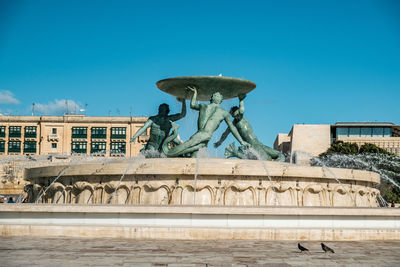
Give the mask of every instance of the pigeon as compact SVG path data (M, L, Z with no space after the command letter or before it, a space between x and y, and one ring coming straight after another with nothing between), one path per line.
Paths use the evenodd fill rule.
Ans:
M309 251L309 250L301 245L302 244L298 243L298 247L301 252L307 251L308 253Z
M327 246L323 243L321 243L321 246L323 250L325 253L328 252L335 253L334 250Z

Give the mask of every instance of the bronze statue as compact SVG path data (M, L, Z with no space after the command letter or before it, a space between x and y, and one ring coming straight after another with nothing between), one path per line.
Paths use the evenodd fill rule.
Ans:
M217 129L222 121L226 122L230 130L239 142L244 146L248 145L248 143L244 141L230 119L229 113L220 106L223 99L223 97L219 92L215 92L210 99L210 104L206 104L202 103L198 104L196 103L197 97L197 88L194 86L188 86L185 88L193 93L190 104L191 108L199 111L198 124L198 130L195 134L191 136L189 140L172 148L168 148L168 143L176 137L178 124L172 123L173 133L170 137L166 138L162 146L162 150L165 155L169 157L176 157L190 154L191 157L196 157L199 149L207 147L208 143L216 129Z
M140 151L153 150L161 152L161 146L165 140L168 136L172 127L171 122L178 120L186 116L186 106L185 99L181 98L177 98L182 104L182 108L181 112L173 115L168 115L170 111L169 105L164 103L160 105L158 110L158 114L149 118L146 122L135 134L131 139L130 142L135 142L136 138L144 133L146 129L150 127L150 137L145 147ZM175 143L180 143L175 137L173 140L169 140Z
M240 135L242 139L251 145L248 147L241 146L237 150L234 143L230 144L225 150L225 156L229 158L234 157L245 159L253 159L272 160L284 162L286 157L280 152L262 144L255 135L253 130L251 126L247 120L243 117L245 109L244 106L244 101L243 101L246 96L245 94L241 94L238 96L239 102L239 107L235 106L231 108L230 113L234 117L233 123ZM214 143L215 148L216 147L220 146L230 133L232 131L228 127L223 134L218 142Z

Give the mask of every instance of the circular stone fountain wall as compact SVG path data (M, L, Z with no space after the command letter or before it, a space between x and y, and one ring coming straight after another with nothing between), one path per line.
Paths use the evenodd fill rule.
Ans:
M31 182L26 188L29 196L29 202L35 202L38 196L45 192L38 202L42 203L118 204L169 205L217 205L250 206L272 205L289 206L339 206L376 207L379 192L375 187L379 184L380 178L376 173L357 170L301 166L277 162L225 159L159 158L157 159L136 159L114 163L92 163L69 166L51 166L32 168L25 170L25 179ZM63 174L53 183L60 173ZM127 173L121 181L123 173Z

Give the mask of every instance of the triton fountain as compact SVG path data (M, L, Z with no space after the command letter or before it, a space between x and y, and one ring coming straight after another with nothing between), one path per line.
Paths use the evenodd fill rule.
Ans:
M26 234L147 238L202 239L270 239L347 240L400 239L399 212L378 208L379 192L376 188L380 181L379 174L368 171L287 164L282 154L262 144L255 135L248 121L244 119L244 97L257 86L253 83L243 79L215 76L192 76L166 79L157 82L157 87L163 91L179 98L183 105L181 114L168 115L168 106L161 105L158 115L150 117L148 122L134 136L132 141L150 127L150 144L143 149L144 156L111 162L48 166L25 169L25 179L31 183L26 188L30 203L41 203L0 207L10 218L0 219L0 224L3 234L15 235L19 231ZM223 121L228 127L216 146L220 146L228 134L232 133L241 145L237 149L234 144L228 145L225 151L226 158L198 158L198 151L207 147L212 135ZM177 139L178 125L174 122L184 116L186 111L184 99L190 99L190 108L199 111L198 129L185 143ZM229 112L220 107L222 100L237 97L240 105ZM211 102L198 104L197 100ZM18 221L19 227L12 224ZM38 213L32 218L32 212Z

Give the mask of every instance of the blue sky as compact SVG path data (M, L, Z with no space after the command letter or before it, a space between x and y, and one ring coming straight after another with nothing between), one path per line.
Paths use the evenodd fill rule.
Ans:
M129 116L131 108L133 115L146 116L156 114L158 105L164 102L170 104L172 112L178 112L180 108L174 98L158 90L155 81L170 77L193 75L222 75L248 79L256 83L258 87L246 97L246 114L260 140L271 147L278 132L288 132L294 123L329 124L339 121L387 121L399 123L400 71L400 1L155 1L34 1L2 0L0 6L0 114L31 115L31 104L36 102L37 114L59 115L65 111L65 99L70 105L70 111L78 110L87 104L87 116ZM187 140L194 131L196 112L189 111L186 119L180 121L182 138ZM227 109L238 101L229 100L224 105ZM226 127L221 125L219 135Z

